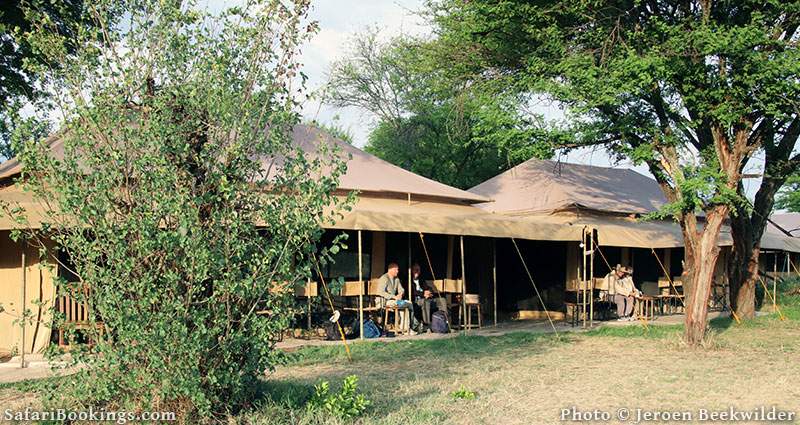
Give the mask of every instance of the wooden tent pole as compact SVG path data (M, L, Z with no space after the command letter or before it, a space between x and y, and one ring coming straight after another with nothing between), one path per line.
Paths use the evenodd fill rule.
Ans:
M594 326L594 249L591 248L594 243L594 230L592 230L592 234L590 235L592 243L589 247L589 311L589 327Z
M773 276L773 310L777 312L777 304L776 300L777 292L777 283L778 277L777 273L778 251L774 251L774 263L773 267L774 271Z
M22 299L20 313L21 311L22 322L21 320L22 329L21 338L22 336L21 349L21 361L20 368L26 368L27 366L25 361L26 327L25 319L26 299L26 287L27 283L26 262L26 247L23 239L22 246L21 260L22 274Z
M363 326L364 322L363 311L363 296L365 284L363 279L362 252L362 231L358 229L358 278L361 286L361 290L359 293L359 337L362 341L364 338L364 330Z
M586 271L587 267L586 260L586 227L584 227L582 234L582 263L581 277L582 281L581 284L582 304L583 326L585 328L587 324L587 293L587 280L586 282L587 275Z
M408 286L408 300L411 305L405 314L407 314L407 323L409 330L410 335L411 328L413 321L414 309L413 309L412 286L412 278L411 263L412 259L411 250L411 233L407 233L407 248L408 250L407 255L408 277L407 288ZM410 200L410 194L409 197Z
M408 289L408 299L410 303L413 303L412 296L412 269L411 271L412 266L411 261L412 261L411 242L411 233L407 233L407 246L408 250L407 254L408 262L408 285L407 283ZM411 323L411 317L409 317L409 327ZM411 310L413 314L413 307Z
M460 237L460 244L461 266L461 279L462 283L461 286L462 322L461 324L465 334L467 330L466 323L466 315L467 313L465 300L466 290L465 260L464 243L464 238L462 234Z
M310 293L311 283L310 276L307 280L306 290L308 315L307 316L307 329L311 332L312 322L312 301Z
M493 308L494 322L494 326L497 326L498 315L497 314L497 270L496 239L492 238L493 246L492 244L493 262L493 267L492 271L493 277Z

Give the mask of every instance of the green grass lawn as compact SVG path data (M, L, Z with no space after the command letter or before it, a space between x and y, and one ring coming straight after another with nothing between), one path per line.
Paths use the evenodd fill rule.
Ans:
M449 339L356 343L351 345L353 361L348 361L342 346L308 347L293 353L291 361L271 375L266 384L265 400L260 408L241 417L248 423L347 423L334 417L306 412L299 408L312 393L314 384L326 379L333 385L352 373L360 377L361 390L374 402L359 423L396 424L419 423L558 423L559 408L573 405L584 408L614 409L622 406L667 409L775 406L786 409L800 410L800 391L796 383L800 378L800 297L781 296L781 309L787 320L780 320L774 312L740 324L726 317L711 320L708 342L704 348L690 349L681 342L683 327L679 325L604 327L586 332L555 335L518 332L494 337L460 336ZM762 311L771 312L771 305L765 305ZM456 397L463 392L475 397Z
M725 318L712 320L707 345L699 349L688 349L681 341L682 325L603 327L589 331L552 334L518 332L497 336L456 336L451 338L351 343L352 361L348 360L342 345L303 348L289 354L288 362L267 375L253 408L231 419L237 423L270 424L425 424L438 423L471 424L559 423L559 409L574 406L580 409L648 408L653 409L750 408L762 405L800 411L800 361L800 296L781 296L780 301L785 320L772 313L741 324ZM334 393L349 374L359 377L359 391L372 402L363 416L355 419L341 419L321 410L309 411L305 406L314 393L314 385L328 380ZM0 404L15 397L31 403L31 383L0 385ZM771 312L771 304L762 309Z

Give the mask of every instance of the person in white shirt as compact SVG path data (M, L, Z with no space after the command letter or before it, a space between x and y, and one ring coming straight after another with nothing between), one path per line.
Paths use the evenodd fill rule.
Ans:
M613 288L614 294L613 300L617 307L617 313L619 317L618 321L629 321L634 320L633 315L633 310L635 298L641 296L641 292L636 288L632 278L633 269L629 267L625 267L618 264L613 272L609 273L606 277L608 281L608 288Z

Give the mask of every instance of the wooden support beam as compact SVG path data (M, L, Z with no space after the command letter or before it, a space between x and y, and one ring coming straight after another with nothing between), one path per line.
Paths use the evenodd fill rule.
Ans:
M467 327L465 326L467 313L465 300L466 290L465 258L464 245L464 239L463 234L460 238L461 264L461 272L462 276L461 278L462 282L461 286L462 322L461 324L466 334Z
M493 246L492 244L493 264L492 272L493 280L493 305L494 325L497 326L498 317L497 310L497 254L496 239L492 238Z
M363 326L364 322L363 311L363 297L364 287L362 255L362 231L358 229L358 278L361 285L362 290L359 296L359 337L362 341L364 338L364 330Z

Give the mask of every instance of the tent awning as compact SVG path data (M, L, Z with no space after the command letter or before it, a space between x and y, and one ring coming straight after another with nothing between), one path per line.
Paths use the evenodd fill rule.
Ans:
M478 208L468 205L431 202L409 202L405 200L361 197L351 211L346 213L332 225L325 226L334 229L406 232L416 232L457 235L553 241L581 241L582 227L563 223L538 223L519 218L488 213Z
M416 232L485 237L509 237L534 240L567 241L581 241L581 227L560 223L532 223L518 218L491 214L470 205L433 202L424 202L395 199L360 197L352 209L326 228L338 229L405 232ZM25 227L40 228L42 219L46 216L47 207L28 194L13 186L0 189L0 202L6 202L12 207L21 206L26 210L28 226L23 226L4 213L0 213L0 230L6 230Z
M582 228L586 226L597 229L599 246L646 248L677 248L683 246L683 236L677 223L666 221L641 221L625 218L596 216L584 217L561 215L537 215L515 216L491 213L470 205L423 201L377 198L361 196L352 210L325 228L338 229L426 233L552 241L580 241ZM47 207L29 193L23 192L14 186L0 188L0 202L5 202L12 208L20 206L26 210L28 226L18 223L4 212L0 212L0 231L26 227L40 228L42 219L46 216ZM800 239L766 232L762 238L762 249L800 253ZM730 246L732 242L730 231L726 226L720 236L719 246Z
M561 223L568 223L574 226L585 226L597 230L598 238L598 244L602 246L644 248L673 248L682 247L684 243L682 233L679 226L675 223L664 221L640 221L632 219L613 217L594 216L584 217L577 217L570 215L544 215L542 216L527 216L526 219L533 221Z

